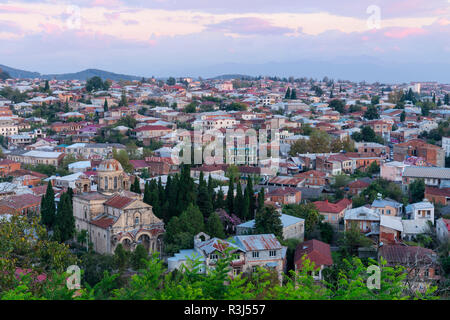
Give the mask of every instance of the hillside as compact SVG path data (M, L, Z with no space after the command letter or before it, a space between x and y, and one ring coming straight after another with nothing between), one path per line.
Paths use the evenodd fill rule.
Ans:
M94 69L89 69L74 73L54 74L41 74L37 72L32 72L13 68L0 64L0 69L6 72L13 78L19 78L30 79L35 78L63 80L86 80L94 76L98 76L104 80L108 79L116 81L123 80L140 80L142 77L120 74L114 73L102 70Z

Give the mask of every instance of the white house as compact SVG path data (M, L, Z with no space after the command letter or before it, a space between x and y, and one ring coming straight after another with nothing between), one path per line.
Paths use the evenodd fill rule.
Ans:
M426 199L425 199L421 202L411 204L406 207L406 212L410 219L415 220L425 219L431 221L434 225L434 205Z

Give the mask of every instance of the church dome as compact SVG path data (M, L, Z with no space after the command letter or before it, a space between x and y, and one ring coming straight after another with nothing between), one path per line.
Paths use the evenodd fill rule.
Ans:
M118 161L114 159L109 159L101 162L98 168L98 171L109 172L119 171L123 171L123 169L119 161Z

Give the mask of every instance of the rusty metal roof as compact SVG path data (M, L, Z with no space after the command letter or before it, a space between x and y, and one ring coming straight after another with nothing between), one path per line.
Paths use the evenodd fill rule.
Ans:
M258 235L248 235L234 236L233 238L237 246L241 247L245 251L253 251L268 250L272 250L281 249L282 247L280 243L277 239L273 234L260 234Z

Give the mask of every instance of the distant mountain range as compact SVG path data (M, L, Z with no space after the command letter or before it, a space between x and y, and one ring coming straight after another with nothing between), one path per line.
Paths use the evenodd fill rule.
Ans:
M52 80L52 79L59 80L86 80L95 76L98 76L104 80L109 79L115 81L124 80L129 81L142 79L142 77L114 73L102 70L94 69L89 69L74 73L56 74L41 74L38 72L32 72L13 68L0 64L0 69L7 72L11 77L16 78L30 79L34 78L38 78Z

